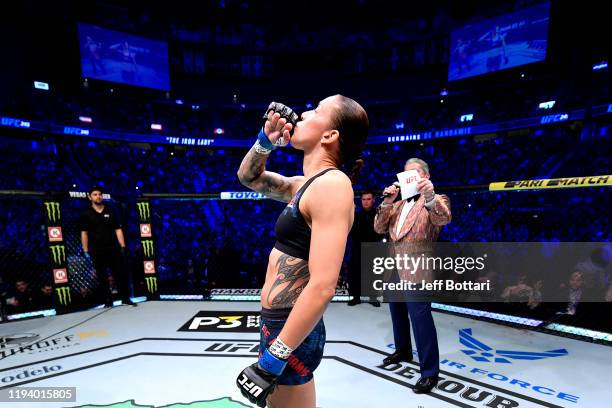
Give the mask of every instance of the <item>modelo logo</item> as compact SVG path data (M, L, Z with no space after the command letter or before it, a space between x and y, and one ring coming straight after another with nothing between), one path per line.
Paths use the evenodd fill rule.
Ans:
M512 350L495 350L475 338L472 334L472 328L468 328L459 330L459 340L461 344L469 348L460 350L465 354L469 356L476 361L483 362L491 362L511 364L511 360L537 360L554 357L559 357L568 355L568 351L564 349L551 350L542 352L516 351Z
M233 199L264 199L266 198L264 194L256 192L221 192L220 197L220 198L224 200Z
M22 380L38 376L49 373L57 372L63 369L58 364L54 366L44 366L39 369L27 369L15 375L11 375L3 377L0 381L4 384L11 383L17 380Z
M255 312L219 311L200 311L182 326L178 331L197 332L259 332L259 328L260 318L259 313Z

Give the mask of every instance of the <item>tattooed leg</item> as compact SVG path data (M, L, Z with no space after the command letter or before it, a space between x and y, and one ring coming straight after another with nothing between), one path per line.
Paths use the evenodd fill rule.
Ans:
M279 257L277 264L277 276L269 291L267 299L269 305L273 308L288 308L292 307L308 282L309 277L308 262L301 259L284 254Z

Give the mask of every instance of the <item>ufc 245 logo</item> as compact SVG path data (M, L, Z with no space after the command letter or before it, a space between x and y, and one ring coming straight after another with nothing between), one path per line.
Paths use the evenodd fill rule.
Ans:
M199 332L259 332L260 315L254 312L220 311L200 311L181 327L178 331Z
M249 380L243 372L238 380L238 382L243 389L255 397L259 397L259 396L263 390L262 388L258 386L253 382L249 382L248 379Z

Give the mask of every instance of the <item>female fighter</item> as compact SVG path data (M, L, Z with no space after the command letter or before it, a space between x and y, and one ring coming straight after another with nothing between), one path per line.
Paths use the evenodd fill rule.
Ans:
M291 135L292 125L278 114L270 111L258 140L242 161L238 174L242 184L271 198L289 203L277 220L275 231L277 240L270 254L265 282L261 295L261 344L259 361L243 370L237 378L237 384L244 396L260 407L287 408L315 408L315 390L313 372L321 361L325 340L325 329L322 318L324 311L334 295L346 245L347 236L352 225L354 210L354 195L352 183L363 163L361 152L365 144L369 123L365 110L355 101L340 94L323 99L316 109L303 113ZM265 163L272 149L281 136L295 148L304 151L303 168L304 176L287 177L265 170ZM349 176L339 170L342 165L353 165Z

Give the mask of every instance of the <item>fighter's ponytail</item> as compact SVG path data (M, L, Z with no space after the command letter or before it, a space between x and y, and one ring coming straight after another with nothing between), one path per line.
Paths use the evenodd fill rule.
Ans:
M366 112L361 105L352 99L338 94L340 105L339 112L335 120L334 127L339 131L340 161L345 167L352 166L348 172L347 171L353 185L356 181L360 170L364 164L362 153L367 138L369 126L369 120Z

